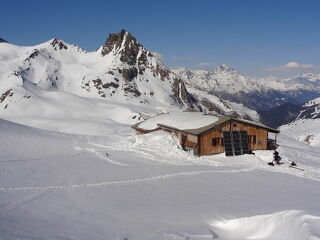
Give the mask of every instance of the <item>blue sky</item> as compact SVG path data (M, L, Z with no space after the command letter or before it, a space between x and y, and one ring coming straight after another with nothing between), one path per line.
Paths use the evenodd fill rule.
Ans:
M170 67L180 67L210 69L222 64L226 64L250 76L291 75L300 72L320 72L320 1L314 0L307 1L237 0L212 1L207 0L189 1L168 0L154 1L135 0L128 1L70 0L66 1L58 0L35 0L31 1L0 0L1 19L0 24L0 37L18 45L33 45L46 41L51 38L58 37L69 43L78 45L87 50L95 50L105 41L109 33L116 32L123 28L132 33L148 49L162 54L164 63Z

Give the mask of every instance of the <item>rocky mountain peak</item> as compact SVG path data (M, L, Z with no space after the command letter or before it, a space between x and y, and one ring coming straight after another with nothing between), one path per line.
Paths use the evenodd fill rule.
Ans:
M140 48L144 48L141 44L137 42L136 38L130 33L123 29L118 33L114 33L110 34L107 40L104 44L100 53L104 56L108 54L113 51L114 51L120 54L120 60L129 64L130 65L134 65L136 62L137 58Z
M69 49L68 48L66 44L63 40L56 38L55 38L51 40L50 43L51 45L54 49L55 50Z

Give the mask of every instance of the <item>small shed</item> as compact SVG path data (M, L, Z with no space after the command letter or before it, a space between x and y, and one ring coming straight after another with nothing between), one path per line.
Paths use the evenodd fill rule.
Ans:
M159 115L132 126L139 134L143 134L160 130L169 132L177 137L183 149L193 151L195 155L199 156L217 154L225 152L226 156L242 155L257 150L261 150L276 149L276 140L279 130L267 126L260 123L225 115L204 115L198 112L182 112L180 113L172 113Z

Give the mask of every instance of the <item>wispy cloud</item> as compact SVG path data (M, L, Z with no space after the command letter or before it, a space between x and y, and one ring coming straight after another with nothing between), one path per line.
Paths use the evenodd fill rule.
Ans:
M172 60L178 60L187 61L191 61L192 59L192 57L188 56L172 56L172 58L171 56Z
M288 63L282 66L274 67L270 67L265 70L269 71L280 72L284 71L301 70L311 69L315 67L313 64L302 64L298 62L294 61L290 62L288 62Z
M198 65L203 67L213 65L209 62L200 62Z
M154 56L161 60L163 60L164 56L164 55L158 52L151 52Z

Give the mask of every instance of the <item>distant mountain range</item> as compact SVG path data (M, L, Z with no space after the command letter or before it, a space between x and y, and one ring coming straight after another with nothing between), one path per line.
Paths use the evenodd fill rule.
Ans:
M242 74L235 70L225 65L222 65L217 68L212 70L201 70L175 69L174 72L184 80L188 86L194 87L231 101L242 103L248 107L257 110L266 110L286 103L297 104L301 104L320 96L320 74L306 73L295 76L296 77L282 79L280 78L272 77L257 79L251 78Z

